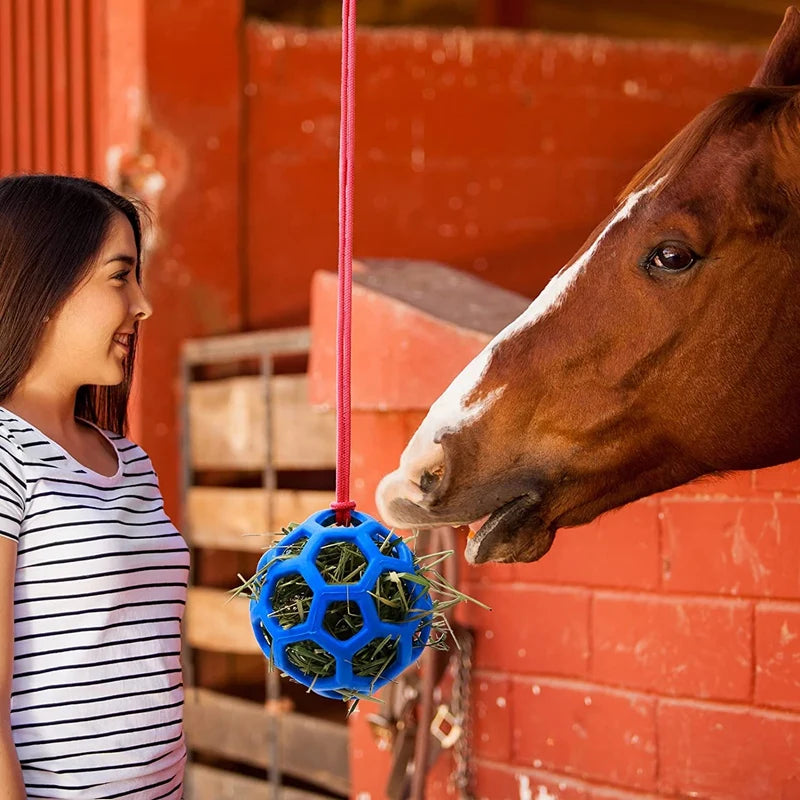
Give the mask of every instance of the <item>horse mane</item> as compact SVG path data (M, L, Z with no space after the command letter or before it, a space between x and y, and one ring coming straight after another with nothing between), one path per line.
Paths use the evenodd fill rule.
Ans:
M620 201L632 193L645 188L662 178L667 178L657 187L656 194L660 193L670 181L680 174L715 135L729 133L750 123L759 122L767 126L773 127L787 104L798 93L798 87L750 87L724 96L705 109L684 128L653 158L636 174L620 195Z

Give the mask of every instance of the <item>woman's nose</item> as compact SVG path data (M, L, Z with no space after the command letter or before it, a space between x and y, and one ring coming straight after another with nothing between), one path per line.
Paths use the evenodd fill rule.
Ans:
M136 283L134 293L131 304L131 309L136 320L145 320L152 317L153 309L145 294L143 289L140 284Z

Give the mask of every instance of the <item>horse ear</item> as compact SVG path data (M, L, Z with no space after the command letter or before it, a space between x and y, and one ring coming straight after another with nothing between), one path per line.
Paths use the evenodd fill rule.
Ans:
M773 39L769 47L765 58L752 81L750 86L791 86L800 84L800 12L795 6L790 6L786 11L782 24Z

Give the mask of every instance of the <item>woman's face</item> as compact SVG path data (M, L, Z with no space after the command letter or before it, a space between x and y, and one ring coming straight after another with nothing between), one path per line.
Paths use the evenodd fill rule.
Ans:
M137 281L135 269L137 254L132 227L122 214L116 213L111 223L107 237L90 272L67 299L56 315L47 322L39 350L31 369L50 377L58 386L71 390L83 385L117 385L124 379L124 364L135 322L151 317L152 309Z

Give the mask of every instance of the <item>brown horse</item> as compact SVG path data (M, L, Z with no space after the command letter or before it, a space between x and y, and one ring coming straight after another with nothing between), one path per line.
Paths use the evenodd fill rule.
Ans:
M691 122L633 179L616 210L517 320L499 334L436 401L404 452L398 469L383 479L376 496L386 522L404 528L467 524L490 515L466 546L469 561L535 561L547 552L559 527L579 525L630 501L704 476L783 463L800 457L800 11L790 7L751 86L720 99Z

